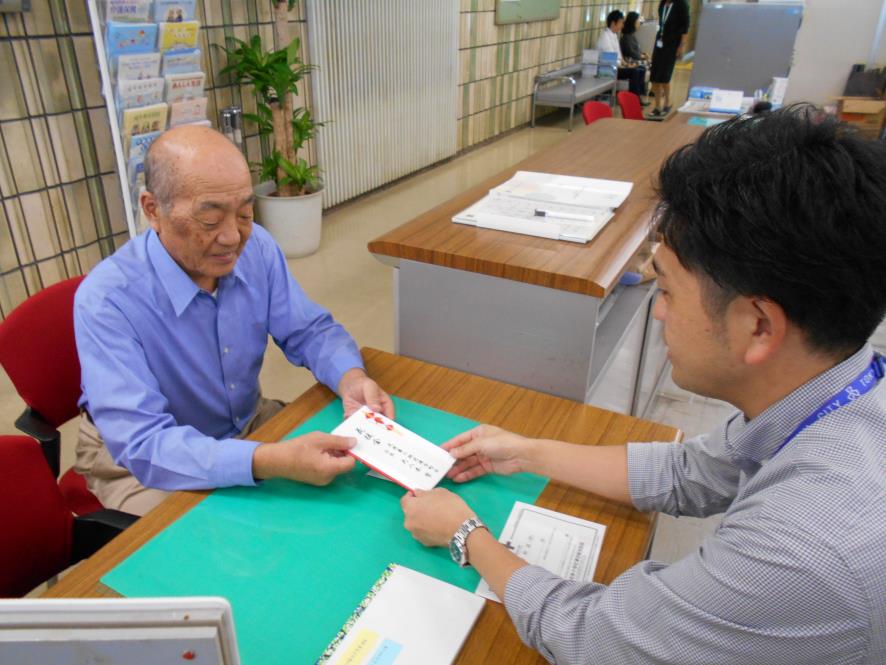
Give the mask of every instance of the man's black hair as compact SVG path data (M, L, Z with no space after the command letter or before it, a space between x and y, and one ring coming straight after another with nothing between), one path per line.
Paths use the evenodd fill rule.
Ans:
M810 346L830 354L849 354L863 345L886 315L886 142L868 139L811 106L797 105L751 118L737 118L706 130L695 143L679 149L667 159L660 171L657 228L683 266L709 283L708 312L724 308L737 295L766 298L780 305L790 321L804 331Z
M618 10L613 10L607 15L606 20L606 26L609 27L620 20L624 19L624 15L622 11Z

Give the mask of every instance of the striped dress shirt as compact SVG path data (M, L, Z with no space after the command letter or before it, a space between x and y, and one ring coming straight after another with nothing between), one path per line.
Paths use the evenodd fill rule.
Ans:
M717 430L682 443L637 443L628 445L629 489L637 509L703 517L724 512L721 526L690 555L671 565L650 561L639 562L608 586L566 581L536 566L527 566L514 573L505 590L505 605L522 639L551 662L610 664L641 663L790 665L815 664L886 664L886 379L862 396L809 426L774 456L799 423L855 379L871 361L874 351L867 345L846 360L808 382L749 422L739 411Z

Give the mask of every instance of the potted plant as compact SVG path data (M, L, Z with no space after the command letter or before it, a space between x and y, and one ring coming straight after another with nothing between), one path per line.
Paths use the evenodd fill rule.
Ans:
M256 220L268 230L289 258L308 255L316 251L320 244L322 211L321 198L322 185L317 167L309 165L299 152L322 124L315 121L307 108L294 106L293 99L303 78L313 67L302 60L299 53L301 45L299 38L289 39L288 11L295 5L295 0L282 0L274 3L275 19L275 34L277 42L287 46L276 50L265 50L258 34L247 41L229 37L227 46L221 48L227 56L227 65L221 70L222 74L230 73L237 82L252 85L256 101L256 113L243 113L244 119L255 123L261 136L273 136L273 151L261 161L250 164L258 172L260 184L256 188Z

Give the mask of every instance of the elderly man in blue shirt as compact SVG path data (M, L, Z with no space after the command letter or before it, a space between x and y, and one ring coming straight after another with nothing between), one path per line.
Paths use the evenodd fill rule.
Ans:
M356 343L329 312L309 299L289 273L283 253L263 228L253 224L253 192L248 166L239 150L221 134L204 127L185 126L165 132L152 146L146 160L146 190L139 201L151 227L102 262L85 279L75 296L75 335L82 368L81 424L76 466L104 506L142 515L161 502L169 491L247 485L275 476L322 486L354 467L354 459L346 453L353 440L316 432L278 443L258 443L242 439L282 408L282 403L261 396L258 378L269 334L293 365L309 367L318 380L340 395L348 415L364 403L393 417L392 401L365 372Z

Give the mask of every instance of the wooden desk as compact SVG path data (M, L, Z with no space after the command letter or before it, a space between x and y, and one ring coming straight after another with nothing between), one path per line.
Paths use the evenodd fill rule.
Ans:
M533 437L555 438L590 445L623 443L627 441L677 440L681 433L672 428L605 411L535 392L371 349L363 349L367 369L384 389L399 396L483 422L491 423ZM608 583L646 555L656 517L612 503L590 494L558 483L549 483L537 500L538 505L607 524L607 530L595 578L599 582ZM44 597L110 597L118 595L99 581L103 575L207 496L208 492L178 492L45 592ZM461 654L458 663L545 663L538 654L522 645L501 604L488 602ZM255 433L252 438L262 441L277 441L333 399L332 392L316 384Z
M700 128L606 118L582 128L555 145L490 178L462 194L369 243L370 252L395 268L396 353L623 412L642 413L641 393L649 397L651 386L641 386L643 348L653 287L649 284L629 289L617 289L618 280L648 236L656 200L653 181L663 160L674 150L694 140L701 132ZM587 245L452 224L451 217L486 195L491 188L509 179L518 170L632 181L633 191L604 229ZM630 345L624 364L607 375L610 361L626 344ZM653 385L664 360L663 353L652 368L644 368ZM609 297L611 307L602 304Z

